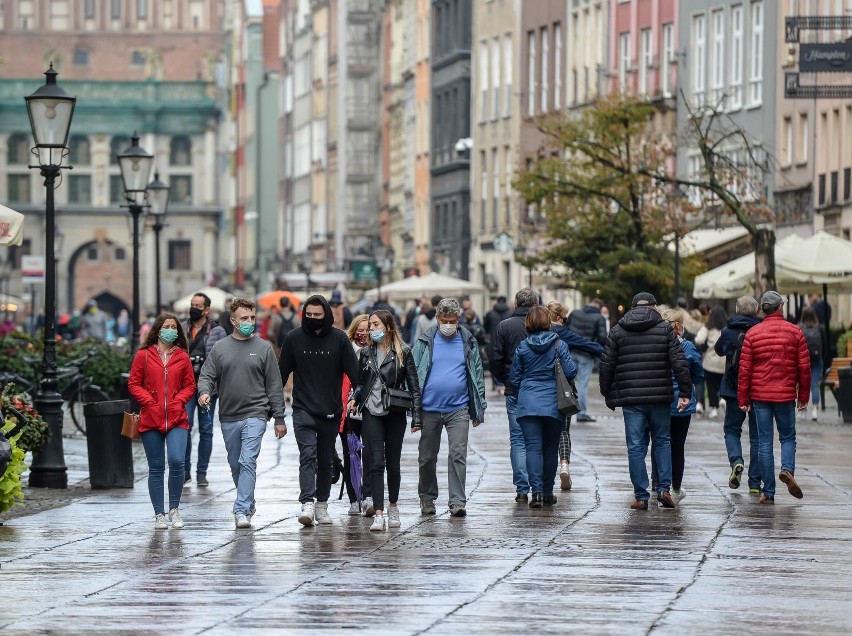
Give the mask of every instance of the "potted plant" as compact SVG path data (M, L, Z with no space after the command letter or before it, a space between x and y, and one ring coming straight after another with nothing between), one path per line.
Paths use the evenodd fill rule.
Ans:
M14 385L9 384L0 393L0 408L3 414L3 419L0 423L0 430L4 435L12 433L7 439L11 444L11 460L0 478L0 514L23 500L24 496L21 483L21 476L26 469L25 458L27 452L36 452L42 449L49 439L48 425L33 407L29 395L17 393Z
M837 340L836 348L838 357L852 357L852 328L840 334Z

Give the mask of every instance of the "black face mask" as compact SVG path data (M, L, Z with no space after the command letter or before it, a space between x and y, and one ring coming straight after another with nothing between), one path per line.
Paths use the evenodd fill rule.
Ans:
M302 319L302 323L306 329L310 332L315 333L320 331L325 325L325 318L316 318L306 317Z
M199 320L203 315L203 310L196 307L190 307L189 314L191 321L195 322Z

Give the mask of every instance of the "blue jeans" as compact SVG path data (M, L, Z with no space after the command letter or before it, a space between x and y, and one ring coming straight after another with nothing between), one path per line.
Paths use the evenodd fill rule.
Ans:
M526 456L526 466L530 488L533 493L540 493L552 495L556 471L559 461L559 454L558 450L564 422L548 417L524 417L520 425L525 440Z
M179 428L173 428L165 434L155 430L146 431L140 434L149 467L148 482L149 495L156 514L165 514L164 505L164 482L166 455L168 459L169 471L168 489L169 493L169 510L179 507L184 480L183 461L188 435L187 429Z
M247 514L255 508L255 499L254 495L256 480L257 459L260 453L262 437L266 427L266 420L259 418L248 418L233 422L222 422L221 427L233 480L237 488L237 495L233 507L234 515Z
M213 439L213 422L217 396L211 396L211 400L207 409L197 408L197 395L194 395L186 405L186 409L189 421L189 438L186 449L184 471L187 476L191 474L191 453L192 449L191 434L194 424L196 409L198 413L199 431L197 475L206 475L212 451Z
M526 449L524 434L516 419L517 401L517 395L506 395L505 400L509 424L510 450L510 458L513 475L513 481L517 494L527 494L530 488L527 470Z
M670 435L670 404L651 404L623 407L623 412L630 478L634 488L635 500L649 500L648 486L649 482L646 461L649 440L653 439L653 449L655 464L659 479L657 486L657 495L670 489L672 474Z
M781 470L795 474L796 433L795 428L796 401L792 401L780 403L774 403L754 401L752 405L757 423L759 448L758 454L763 482L763 491L766 497L774 498L776 484L774 471L773 436L776 423L781 449Z
M587 397L588 387L594 366L594 358L582 352L572 352L571 356L577 368L577 374L575 380L575 385L577 390L579 406L580 410L577 417L587 415Z
M738 462L744 464L743 451L741 442L742 426L747 414L740 409L736 398L726 398L727 405L723 427L724 436L729 462L732 469ZM748 413L750 456L748 467L748 482L749 488L760 488L761 482L761 470L758 455L758 432L754 409Z
M823 365L822 361L811 361L811 401L814 406L818 406L820 402L819 384L822 377L823 369Z

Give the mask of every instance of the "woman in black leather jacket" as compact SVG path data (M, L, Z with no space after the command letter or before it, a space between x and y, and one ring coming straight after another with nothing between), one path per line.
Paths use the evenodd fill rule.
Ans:
M370 314L368 324L370 331L371 344L360 351L359 378L352 400L348 405L350 412L360 411L363 417L361 434L370 460L368 479L375 509L375 514L370 531L384 531L384 472L387 467L388 497L388 527L393 528L401 527L397 503L401 481L400 460L406 425L406 412L387 407L387 388L408 389L412 399L412 426L419 426L422 418L421 393L416 369L410 349L401 339L393 315L383 309Z

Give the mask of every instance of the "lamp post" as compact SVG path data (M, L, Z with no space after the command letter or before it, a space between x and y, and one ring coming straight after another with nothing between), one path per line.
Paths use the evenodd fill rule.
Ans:
M158 315L162 308L161 294L161 272L160 268L161 264L160 251L160 232L165 226L163 221L167 212L169 200L170 187L159 179L159 172L155 172L154 181L148 184L148 191L151 204L150 212L154 217L153 229L155 234L155 265L156 287L156 312Z
M146 197L148 184L154 157L139 146L139 138L135 133L131 138L131 145L122 153L117 156L123 182L127 207L133 221L133 255L132 259L133 275L133 297L131 319L132 336L131 341L131 352L135 352L139 342L140 287L139 282L139 222L147 204Z
M50 439L43 449L34 456L29 479L30 487L67 488L67 467L65 463L62 436L62 397L57 391L58 381L57 376L55 331L56 301L55 217L54 200L55 182L62 168L71 169L70 165L63 165L76 99L56 84L57 73L51 64L45 73L46 83L25 99L35 145L33 152L39 163L28 167L40 169L46 192L45 239L45 289L42 373L38 391L34 400L34 406L48 424Z

